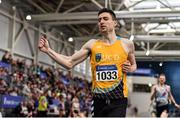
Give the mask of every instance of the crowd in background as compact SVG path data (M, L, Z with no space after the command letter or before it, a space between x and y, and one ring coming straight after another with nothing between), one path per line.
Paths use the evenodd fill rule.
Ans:
M85 117L89 116L91 107L91 101L92 97L90 88L91 84L86 80L82 78L76 77L72 77L71 71L66 73L68 74L63 74L63 70L51 67L45 68L44 67L34 63L33 60L31 65L26 64L26 59L21 59L23 60L17 59L18 60L13 59L10 53L6 52L2 57L1 62L10 66L7 68L0 66L0 95L22 96L23 100L16 107L12 109L1 109L1 113L5 113L3 115L7 117L9 116L20 117L26 117L26 116L30 117L41 116L41 117L46 116L72 117L80 116L81 117Z

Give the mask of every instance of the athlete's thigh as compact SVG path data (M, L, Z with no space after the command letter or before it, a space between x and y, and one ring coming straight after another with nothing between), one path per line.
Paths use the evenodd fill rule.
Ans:
M107 116L110 117L125 117L126 115L127 101L126 99L125 101L121 102L116 101L109 106L110 110L110 112L107 112Z
M106 105L105 100L101 99L95 99L93 100L92 109L92 116L95 117L102 117L107 115L103 113L103 109L104 109Z
M164 110L161 114L161 116L159 117L163 118L167 118L168 117L168 113L167 110Z

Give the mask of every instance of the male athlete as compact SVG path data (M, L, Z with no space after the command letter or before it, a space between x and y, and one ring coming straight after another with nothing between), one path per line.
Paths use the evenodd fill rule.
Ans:
M175 106L176 107L180 109L180 107L175 101L175 100L172 95L170 85L169 87L166 83L165 85L166 79L165 74L161 73L159 76L158 80L158 84L157 84L152 87L151 96L151 98L152 102L154 98L155 99L156 105L156 116L159 117L168 117L169 105L169 99Z
M92 39L85 43L80 50L71 56L67 56L57 53L49 47L49 44L47 40L43 35L40 40L39 45L39 49L47 54L58 63L68 69L72 69L76 65L80 63L90 56L90 60L92 71L92 89L93 97L92 116L97 117L125 117L126 113L127 101L128 92L126 82L126 73L135 71L137 67L136 64L134 52L134 46L133 42L127 39L121 38L117 38L115 30L118 24L116 17L113 11L105 8L104 8L99 11L98 16L98 22L99 30L102 35L102 39Z

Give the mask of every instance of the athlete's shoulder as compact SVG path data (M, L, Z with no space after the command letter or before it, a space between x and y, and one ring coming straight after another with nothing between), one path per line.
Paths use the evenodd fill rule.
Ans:
M135 48L134 50L134 45L133 41L130 40L126 38L121 38L122 42L122 43L128 51L129 52L134 52Z
M170 89L170 86L166 84L165 83L165 87L168 89Z
M126 38L121 38L122 42L127 44L132 45L133 43L134 42Z
M158 88L158 84L156 84L151 87L156 90Z
M83 46L83 48L87 48L90 49L97 40L98 39L90 39L90 40L86 42Z
M87 44L91 44L97 41L99 39L90 39L87 43Z

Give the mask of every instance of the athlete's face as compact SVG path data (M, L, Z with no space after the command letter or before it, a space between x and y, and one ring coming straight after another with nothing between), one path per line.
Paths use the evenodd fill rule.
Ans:
M166 79L165 75L160 75L159 78L159 82L160 84L164 84L166 80Z
M116 20L114 20L110 14L111 13L103 12L105 13L101 13L98 17L98 23L99 29L101 33L105 33L112 32L115 28L117 24Z

